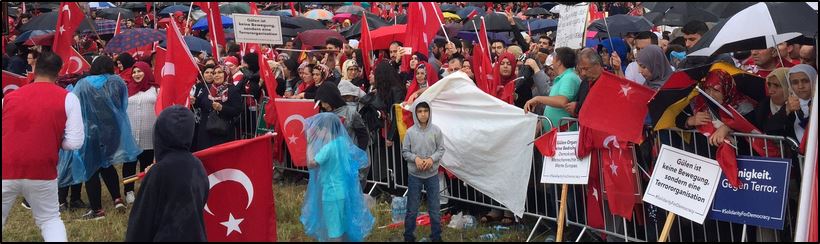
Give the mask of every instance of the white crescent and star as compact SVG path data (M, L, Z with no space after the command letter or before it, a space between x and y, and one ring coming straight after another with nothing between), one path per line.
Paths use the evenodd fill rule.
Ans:
M169 75L171 76L175 76L175 68L174 63L168 62L166 61L161 71L161 76L163 77Z
M629 93L629 91L633 88L628 85L630 84L622 84L620 85L621 89L619 93L623 94L623 96L628 97Z
M8 85L7 85L3 87L3 91L2 91L4 95L7 91L14 90L15 90L19 88L20 87L14 84L10 84Z
M239 225L244 219L236 219L230 212L229 214L229 218L228 220L224 222L220 222L220 225L221 224L227 228L227 230L226 237L235 231L239 233L240 234L242 233L240 228Z
M67 17L69 21L71 18L71 12L67 3L66 5L64 5L61 11L68 11L68 15Z
M302 134L305 130L305 118L301 115L297 114L293 114L286 118L286 119L283 124L283 128L287 128L287 127L290 122L295 120L300 122L302 125L301 133L302 131ZM288 138L289 142L289 144L295 144L298 138L295 134L291 134Z
M620 146L615 135L609 135L611 136L607 136L603 141L603 148L609 149L610 147L609 148L610 141L614 147L620 149Z
M618 166L613 162L612 161L610 165L611 173L616 176L617 176L617 170Z
M70 72L73 73L77 73L81 70L83 65L82 66L82 61L80 58L80 57L75 56L71 56L69 59L70 62L72 62L76 63L76 67L74 71Z
M254 192L254 188L251 181L247 175L240 170L228 168L226 168L213 173L208 176L209 184L210 184L209 189L211 189L216 185L222 182L229 181L233 181L241 184L247 193L248 195L248 200L246 208L247 209L249 208L253 200ZM206 202L205 211L212 215L213 215Z
M596 201L600 201L598 197L598 193L597 188L593 188L592 187L593 191L592 195L595 197Z

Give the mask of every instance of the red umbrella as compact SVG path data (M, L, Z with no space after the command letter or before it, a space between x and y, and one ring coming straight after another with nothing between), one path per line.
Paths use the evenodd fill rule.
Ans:
M345 38L341 34L334 30L318 29L313 30L309 30L301 33L296 36L296 41L301 41L303 50L306 46L316 47L324 47L327 39L332 37L344 42Z
M405 39L406 25L403 24L399 25L385 26L371 31L371 39L375 50L376 49L388 49L390 44L394 41L402 41Z
M340 23L344 21L349 19L352 22L356 22L359 20L359 16L354 15L350 13L338 13L340 14L336 14L332 19L332 21Z

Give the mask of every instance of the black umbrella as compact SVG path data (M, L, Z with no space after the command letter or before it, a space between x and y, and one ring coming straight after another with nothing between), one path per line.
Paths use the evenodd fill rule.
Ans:
M206 40L197 37L191 36L183 36L184 40L187 46L192 53L200 52L204 52L210 55L212 54L210 42ZM166 47L166 41L162 41L159 45L164 48Z
M326 27L319 21L303 17L281 17L281 23L283 27L303 30L318 29L325 29Z
M454 4L442 4L441 6L441 10L442 12L446 12L457 13L462 8Z
M549 11L550 10L554 7L558 5L559 5L559 3L553 2L546 2L542 4L541 3L540 7L545 9Z
M130 10L122 8L104 8L106 9L101 9L96 12L98 17L105 18L103 19L117 20L118 16L121 14L122 18L125 19L133 19L136 15Z
M353 5L346 5L348 6L344 6L340 7L333 12L337 14L342 13L349 13L357 15L361 15L362 12L367 12L365 9L359 6Z
M120 6L122 8L129 9L135 11L143 10L147 10L145 2L127 2Z
M505 32L512 31L512 27L509 23L505 14L495 12L484 16L484 20L486 25L486 31L491 32ZM514 20L519 30L526 30L526 22L518 18L514 17ZM472 21L467 21L461 31L468 31L475 32L474 25L473 27ZM482 20L477 16L472 18L478 22Z
M607 32L613 36L631 32L639 32L651 30L653 24L645 18L641 16L619 15L609 17L605 18L606 24L603 18L595 21L586 29L601 32Z
M687 2L648 2L643 5L651 11L647 13L644 16L653 23L657 25L682 26L691 21L696 20L706 22L718 22L718 16L714 13L712 13L700 8L699 3Z
M392 22L389 23L383 20L379 17L375 15L371 14L366 14L368 26L371 31L378 28L392 24ZM339 33L349 39L354 38L360 36L361 32L361 25L362 21L360 21Z
M399 15L395 17L395 20L388 20L387 22L395 24L407 24L407 16L403 14L404 15Z
M219 6L220 12L222 14L226 15L230 15L236 13L242 14L246 14L250 13L250 7L248 3L247 2L243 3L235 2L231 2L233 3L229 3L223 4Z
M524 15L529 16L547 15L550 14L548 10L544 8L538 7L534 7L536 8L527 9L529 10L525 11Z
M456 13L463 19L461 20L466 20L469 14L470 14L474 11L478 14L476 15L482 16L487 12L483 10L484 9L474 6L465 6L467 7L463 8Z
M715 15L719 18L728 18L748 7L758 2L694 2L695 6Z
M813 38L817 32L817 12L804 2L761 2L744 9L733 16L720 22L705 34L691 50L695 51L689 55L698 56L707 56L721 53L744 50L763 49L773 46L778 43L789 39L789 33L795 32Z
M40 11L41 13L50 12L57 10L60 6L60 2L28 2L30 3L26 3L27 11L35 10L35 9Z
M170 15L177 11L179 11L183 13L187 13L191 7L190 6L178 5L173 5L164 8L157 14L162 15Z
M20 34L14 41L16 44L25 42L39 36L52 34L56 31L52 30L30 30L32 31L27 31Z
M30 19L29 22L22 26L19 30L23 32L31 30L56 30L55 26L57 25L57 21L59 12L50 12L41 14ZM82 22L78 28L77 31L91 30L90 22L87 19L82 21Z

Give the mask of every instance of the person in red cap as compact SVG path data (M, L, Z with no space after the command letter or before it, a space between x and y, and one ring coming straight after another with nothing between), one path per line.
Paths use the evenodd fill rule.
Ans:
M225 64L228 68L228 70L231 75L231 80L234 85L236 85L244 78L244 74L240 70L240 64L237 57L233 56L230 56L226 57L224 62Z

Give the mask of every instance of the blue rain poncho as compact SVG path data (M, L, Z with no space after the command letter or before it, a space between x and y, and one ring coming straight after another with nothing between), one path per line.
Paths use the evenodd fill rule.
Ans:
M346 130L338 116L332 113L321 113L306 119L307 154L309 173L309 181L300 219L304 227L306 234L321 241L327 241L331 239L340 238L345 241L359 242L364 240L371 230L375 221L365 203L358 179L358 170L368 165L366 152L358 148L349 137Z
M130 123L127 114L128 94L126 84L118 75L93 75L84 78L77 82L76 86L66 88L79 98L82 110L85 134L84 143L80 150L67 151L61 149L59 153L60 159L58 166L58 178L59 186L63 187L87 181L98 169L109 167L115 164L135 161L137 156L143 151L138 146L132 134Z

